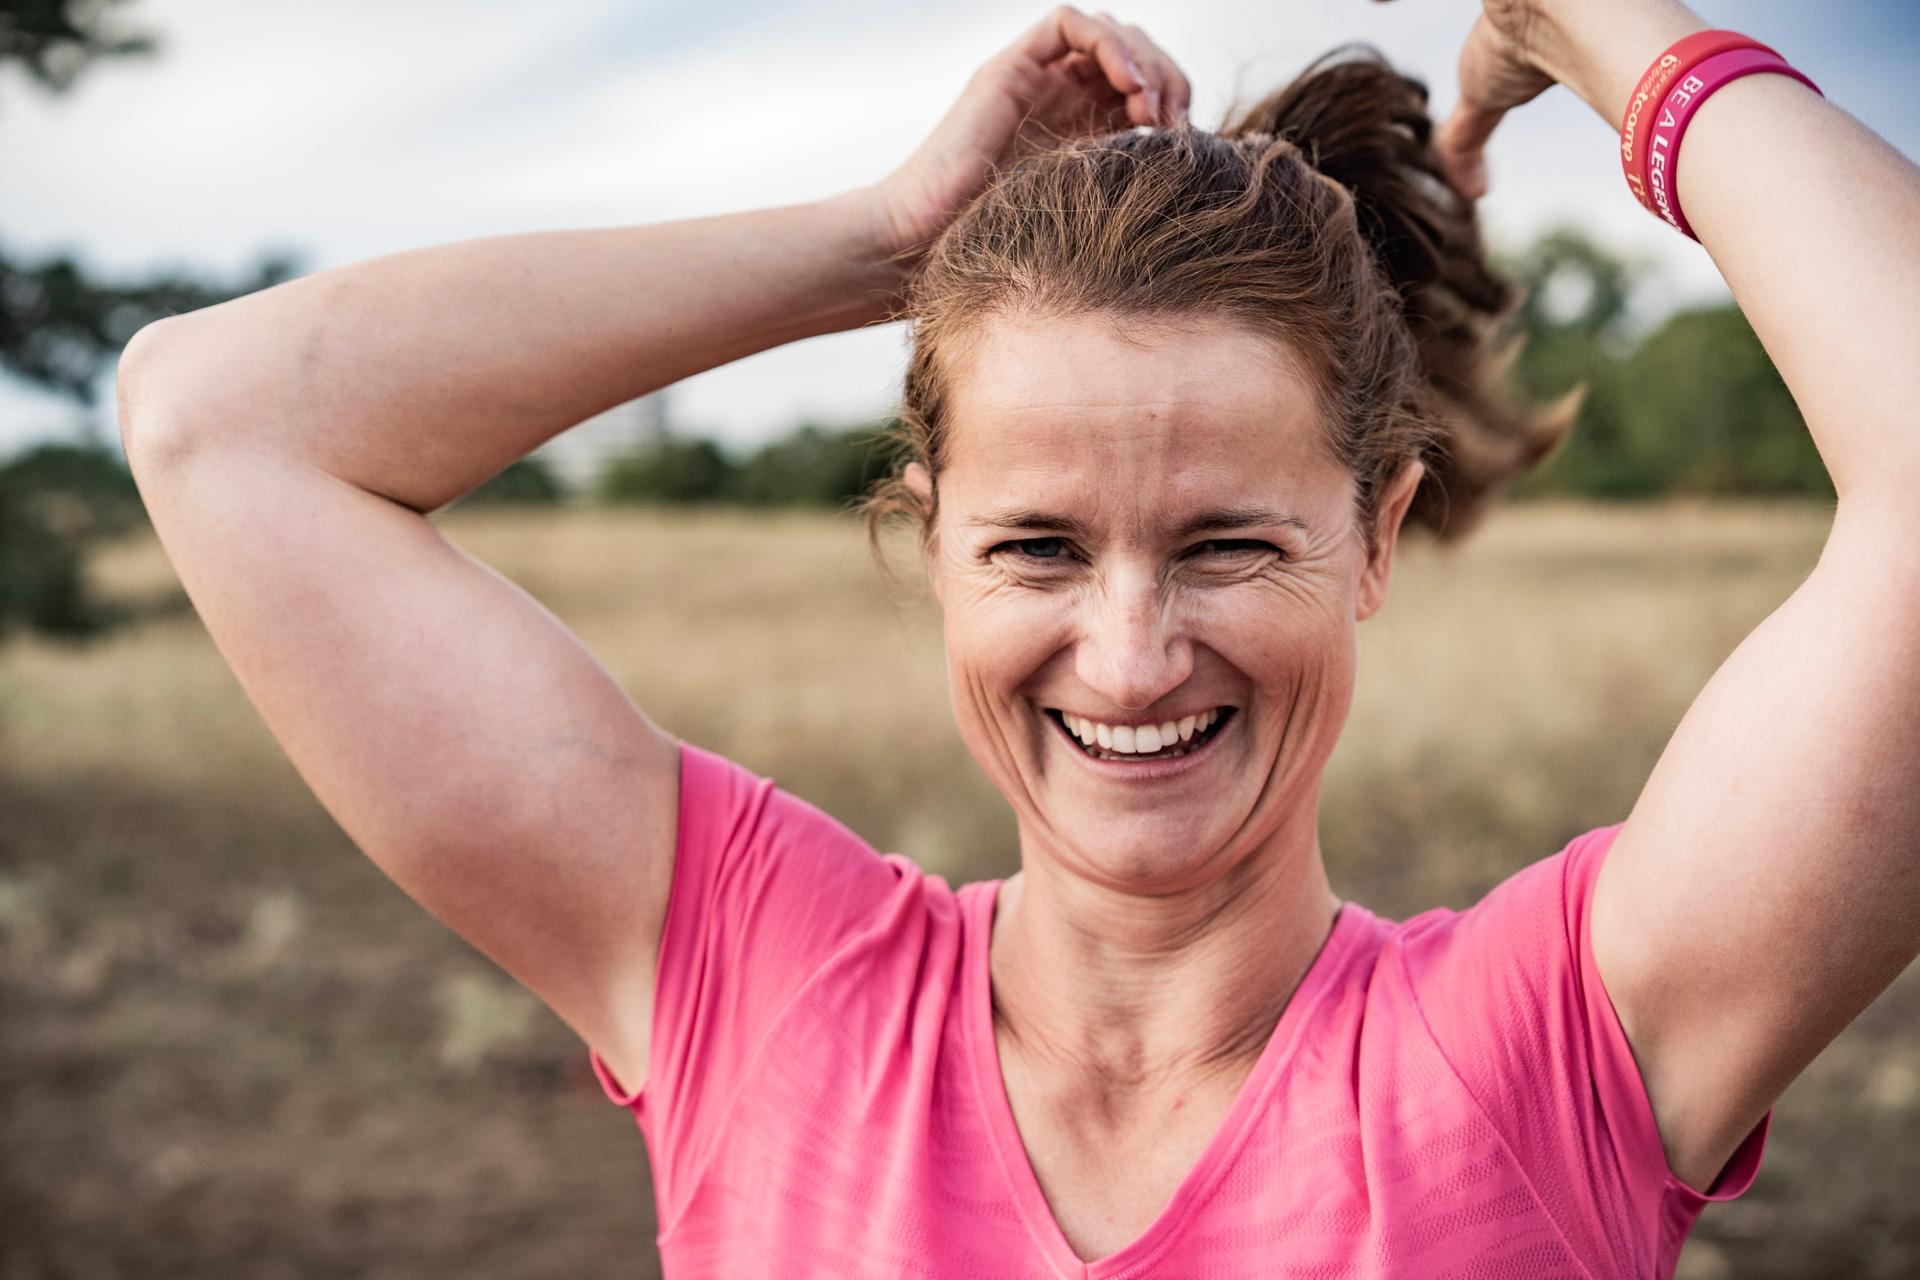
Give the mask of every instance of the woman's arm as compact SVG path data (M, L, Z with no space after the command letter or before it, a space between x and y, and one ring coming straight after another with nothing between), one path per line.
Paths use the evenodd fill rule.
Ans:
M163 546L210 635L302 777L356 845L417 901L534 991L597 1050L628 1089L647 1080L654 974L678 835L678 745L649 720L561 622L518 586L451 545L425 517L577 420L683 377L777 344L882 318L914 253L1033 135L1146 122L1185 104L1185 80L1138 31L1060 8L982 67L921 149L885 181L819 202L637 227L523 234L420 250L332 270L141 330L121 361L121 423L131 465Z
M1704 1190L1745 1135L1806 1065L1920 954L1920 427L1920 171L1838 107L1788 78L1759 73L1723 86L1698 109L1676 158L1681 206L1797 400L1840 496L1830 537L1810 577L1736 648L1687 711L1613 844L1594 889L1590 932L1596 962L1641 1069L1672 1171ZM1471 190L1475 152L1501 114L1556 77L1573 87L1615 131L1640 73L1672 42L1705 24L1672 0L1491 0L1462 57L1462 105L1442 132ZM1617 159L1596 130L1594 164L1616 171Z
M889 260L882 209L868 188L816 202L640 226L516 234L409 251L325 271L157 324L139 334L122 363L139 393L127 435L131 457L228 444L296 460L420 513L444 506L564 429L607 408L763 349L884 318L901 282L901 268Z
M578 418L725 359L873 316L890 275L867 245L875 208L857 193L814 204L617 230L526 234L422 250L330 271L143 329L122 360L120 395L128 458L159 537L201 619L263 719L317 797L364 853L424 907L533 990L633 1087L647 1079L653 980L678 828L678 744L642 713L572 633L521 588L455 547L424 517Z

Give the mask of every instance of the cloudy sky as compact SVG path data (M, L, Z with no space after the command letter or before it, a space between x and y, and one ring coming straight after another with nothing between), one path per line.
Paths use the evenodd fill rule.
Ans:
M15 72L0 73L0 243L17 256L70 251L100 275L133 277L165 265L231 278L268 250L288 248L311 270L427 244L522 230L642 223L813 199L881 178L907 156L950 104L973 69L1045 13L1037 2L902 3L898 0L544 0L350 0L298 5L239 0L135 0L115 12L161 37L157 58L99 64L64 98L40 93ZM1112 7L1165 47L1195 83L1194 120L1204 126L1289 78L1313 56L1346 39L1368 39L1431 86L1437 116L1453 104L1457 49L1479 0L1144 0ZM1608 125L1559 87L1506 122L1492 149L1493 191L1481 208L1492 239L1511 245L1564 220L1656 268L1639 305L1648 313L1726 294L1705 252L1640 211L1620 181ZM1845 107L1912 156L1920 156L1920 5L1911 0L1695 0L1707 21L1744 30L1781 50ZM686 380L670 393L674 424L741 446L783 431L804 415L840 421L878 416L894 402L904 361L900 328L895 326L795 343ZM0 379L0 455L31 439L71 432L75 409Z

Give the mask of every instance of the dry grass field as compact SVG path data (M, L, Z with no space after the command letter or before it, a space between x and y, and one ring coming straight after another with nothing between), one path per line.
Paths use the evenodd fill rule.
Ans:
M154 541L112 548L94 575L108 595L149 602L149 620L81 650L19 638L0 648L0 1280L109 1277L557 1277L656 1274L644 1146L627 1117L600 1098L577 1040L489 963L406 899L348 843L294 773L188 609ZM1361 690L1325 786L1322 834L1336 891L1397 919L1437 904L1465 907L1511 871L1626 813L1679 715L1719 662L1812 568L1831 513L1798 504L1624 508L1536 505L1505 509L1459 550L1407 547L1386 610L1360 627ZM451 539L519 582L567 622L660 725L776 778L884 849L902 850L956 882L1011 872L1017 856L1010 814L968 757L950 720L938 622L927 599L883 584L854 525L838 516L454 511L435 518ZM1682 1280L1920 1276L1920 972L1910 971L1821 1057L1779 1103L1763 1170L1747 1197L1707 1211L1681 1264Z

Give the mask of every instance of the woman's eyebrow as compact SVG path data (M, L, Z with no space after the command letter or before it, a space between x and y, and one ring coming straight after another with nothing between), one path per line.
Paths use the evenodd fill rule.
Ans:
M1301 518L1262 505L1244 505L1204 510L1180 525L1175 531L1175 537L1185 537L1196 533L1259 526L1284 525L1309 533L1307 523Z
M1268 525L1285 525L1309 532L1307 524L1298 517L1262 505L1240 505L1203 510L1190 517L1173 530L1174 537L1186 537L1196 533ZM968 522L968 527L992 527L1059 531L1083 538L1091 537L1091 527L1074 516L1024 506L1006 506L983 511Z
M983 511L967 522L969 527L989 527L1064 531L1083 538L1091 536L1090 526L1073 516L1022 506L1006 506Z

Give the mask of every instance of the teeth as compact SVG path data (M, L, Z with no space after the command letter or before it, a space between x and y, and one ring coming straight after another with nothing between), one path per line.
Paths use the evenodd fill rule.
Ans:
M1150 754L1192 741L1195 736L1206 731L1218 721L1222 708L1213 708L1205 712L1155 724L1133 725L1110 725L1062 712L1062 720L1084 745L1127 754Z

